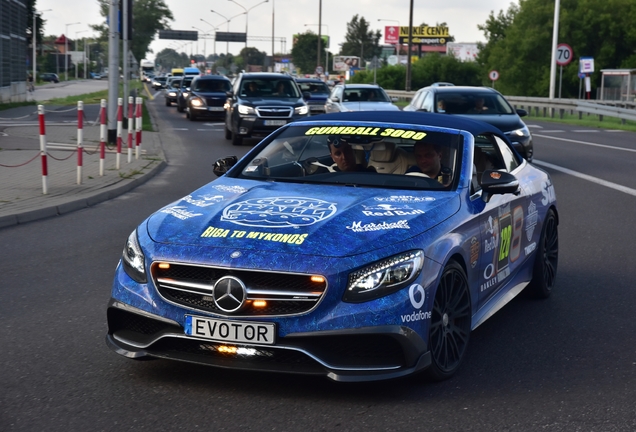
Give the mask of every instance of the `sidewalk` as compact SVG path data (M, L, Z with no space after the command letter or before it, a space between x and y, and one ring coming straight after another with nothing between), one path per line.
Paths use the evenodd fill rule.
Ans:
M77 124L46 124L48 177L48 194L43 193L42 165L39 147L40 138L38 122L24 122L19 124L15 121L0 125L0 190L0 228L67 213L94 205L125 193L145 182L163 169L166 164L159 132L142 132L141 151L138 160L133 147L131 163L128 163L127 130L122 132L122 149L119 170L116 166L116 152L114 146L107 149L104 166L104 176L99 176L99 151L100 125L85 121L83 128L83 153L82 182L78 185ZM12 109L0 112L2 118L12 118ZM150 104L146 103L143 109L149 109ZM150 106L151 118L153 113Z

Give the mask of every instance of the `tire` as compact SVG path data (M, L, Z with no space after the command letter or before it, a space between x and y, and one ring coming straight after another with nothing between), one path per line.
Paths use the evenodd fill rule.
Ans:
M233 132L232 137L232 145L237 146L241 146L243 141L243 138L237 134Z
M196 121L197 119L197 118L192 111L189 111L189 112L188 116L191 121Z
M449 378L455 374L464 359L470 336L471 328L471 303L469 287L464 269L456 262L450 261L444 269L436 292L431 315L428 344L431 355L431 365L426 371L427 378L433 381L441 381Z
M169 99L166 99L165 104L167 106L171 106L171 103Z
M558 231L556 215L552 209L549 209L545 220L543 226L540 239L537 248L536 256L533 271L532 279L527 288L528 294L535 298L544 299L549 297L554 286L557 272L558 262Z
M177 110L179 113L183 113L184 112L184 108L179 105L177 106Z
M225 133L225 139L227 140L231 140L232 138L232 133L228 128L226 124L224 129Z

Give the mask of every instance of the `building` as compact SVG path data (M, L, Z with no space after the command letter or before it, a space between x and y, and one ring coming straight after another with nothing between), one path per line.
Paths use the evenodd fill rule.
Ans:
M27 51L26 29L27 15L27 7L26 0L0 0L0 103L26 101L26 81L28 65L25 55Z

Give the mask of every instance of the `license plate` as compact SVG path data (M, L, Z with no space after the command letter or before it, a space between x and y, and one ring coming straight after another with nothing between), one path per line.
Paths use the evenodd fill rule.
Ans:
M287 124L287 121L285 120L265 120L264 122L265 126L282 126Z
M224 111L224 107L207 107L208 111Z
M216 341L225 342L271 345L275 344L276 328L274 323L249 322L239 321L230 321L186 315L185 328L185 334Z

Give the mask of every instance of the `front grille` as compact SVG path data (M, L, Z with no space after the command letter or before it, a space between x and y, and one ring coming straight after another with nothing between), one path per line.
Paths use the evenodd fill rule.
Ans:
M291 118L293 113L293 107L268 107L258 107L254 109L259 117L274 118Z
M226 99L216 98L207 97L206 100L206 105L209 106L221 106L221 107L225 105Z
M168 268L160 268L157 262L151 266L151 274L160 295L171 302L190 308L227 316L286 316L309 312L320 302L327 288L326 281L316 282L311 280L312 275L300 274L273 273L208 267L195 265L170 263ZM213 298L213 289L216 282L224 276L232 276L241 280L245 286L247 296L243 307L231 313L225 312L217 306ZM264 301L266 306L256 307L254 301Z

